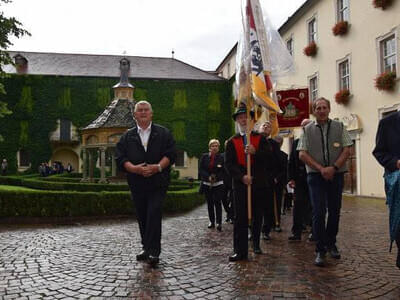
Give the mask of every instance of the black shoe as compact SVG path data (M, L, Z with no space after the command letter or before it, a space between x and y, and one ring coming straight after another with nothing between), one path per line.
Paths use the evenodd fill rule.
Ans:
M215 228L215 224L210 222L208 225L208 227L209 229L214 228Z
M276 226L274 229L275 232L282 232L282 228L281 230L280 226Z
M246 254L242 254L234 253L233 255L229 256L229 261L232 262L244 260L247 260L248 259L248 255Z
M156 266L159 262L159 257L150 255L148 257L148 262L152 267Z
M301 241L301 236L299 235L293 234L293 235L288 237L288 240L291 241Z
M265 233L263 233L263 234L263 239L268 241L272 239L270 237L269 234Z
M139 261L143 261L148 259L148 254L143 250L138 254L136 256L136 260Z
M321 267L325 266L325 253L319 252L318 251L314 262L315 265Z
M261 250L260 246L255 246L257 247L253 247L253 250L254 254L262 254L262 250Z
M221 232L222 231L222 227L221 224L217 224L217 225L216 229Z
M328 247L328 251L331 257L335 259L340 259L341 257L340 253L335 245L333 246L329 248Z

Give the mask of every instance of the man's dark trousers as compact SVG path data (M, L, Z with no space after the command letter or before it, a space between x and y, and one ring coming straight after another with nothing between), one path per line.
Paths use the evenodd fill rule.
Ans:
M234 189L234 252L243 255L248 255L248 225L247 186ZM266 188L252 188L252 226L253 246L259 247L263 212L266 209L264 208Z
M163 199L165 199L166 191L165 189L156 189L152 190L131 192L132 198L136 209L136 213L138 221L143 249L147 254L158 257L161 251L161 229L162 211Z
M310 206L309 203L310 199L309 198L309 192L307 182L304 180L300 180L296 182L296 186L294 190L295 200L294 199L293 218L293 222L292 233L297 236L301 236L303 228L303 224L306 223L307 219L308 211Z
M343 173L339 173L335 174L333 179L330 181L325 180L320 173L309 173L307 176L307 180L311 199L313 207L313 234L316 241L316 252L326 253L326 249L336 245L336 236L338 232L341 204L342 200L343 180ZM326 228L325 225L325 218L327 208L328 210L328 218Z

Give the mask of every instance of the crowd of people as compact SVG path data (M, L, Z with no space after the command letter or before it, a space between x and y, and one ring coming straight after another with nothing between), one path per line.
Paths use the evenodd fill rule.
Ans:
M262 254L260 239L270 240L272 231L281 232L281 215L291 208L293 199L293 225L288 239L290 242L301 241L303 232L310 231L309 240L316 242L316 252L315 265L323 267L326 263L325 254L329 253L332 258L339 259L341 255L336 245L336 237L339 227L339 221L345 164L352 141L342 123L329 119L330 103L327 99L321 98L314 102L313 108L316 121L306 119L302 121L303 135L294 141L289 157L281 148L284 140L281 136L271 137L271 124L267 121L259 127L258 132L252 131L248 142L246 135L248 116L245 106L239 107L233 115L233 119L237 123L238 133L225 142L225 153L219 153L220 142L215 139L209 141L209 152L203 154L199 162L199 177L201 181L200 192L205 194L208 209L209 221L208 228L216 227L218 231L222 231L222 205L226 213L226 221L233 221L233 254L229 257L230 261L246 260L248 256L248 240L251 240L254 254ZM248 208L248 186L251 191L251 209ZM247 174L247 162L250 158L251 173ZM325 219L328 212L328 218L325 225ZM251 210L251 217L247 214Z
M247 130L253 116L252 112L247 112L246 106L239 106L232 116L239 131L225 142L225 153L219 153L220 143L217 139L211 139L208 144L208 152L201 156L198 169L201 182L199 192L204 194L207 201L208 215L209 219L208 228L222 232L223 207L226 213L226 223L233 223L233 252L229 257L229 261L234 262L248 259L249 239L253 253L257 255L264 253L260 243L261 238L269 241L271 231L281 232L281 214L290 208L293 199L293 224L288 241L301 241L304 230L311 225L311 240L315 242L315 266L326 266L327 254L333 259L340 259L341 255L337 243L346 161L350 153L352 141L344 125L340 122L329 118L330 110L330 101L324 98L319 98L311 104L315 120L302 120L302 135L294 141L289 157L281 150L282 138L278 136L271 138L271 125L268 121L262 124L257 132ZM152 122L153 112L151 104L146 101L138 101L133 112L137 124L123 135L117 145L116 158L119 169L127 174L127 179L131 192L132 200L136 208L142 247L142 251L135 256L138 261L145 261L154 267L158 264L161 248L162 208L169 182L170 170L176 159L176 146L172 135L168 129ZM385 168L386 192L390 209L391 242L395 241L400 249L400 141L400 110L395 116L381 120L377 135L377 144L373 154ZM400 268L400 250L395 264Z
M64 167L63 163L59 161L55 161L52 165L50 165L46 162L41 163L38 168L38 171L41 177L46 177L50 175L61 174L65 172L72 173L73 169L72 165L68 162L66 167Z

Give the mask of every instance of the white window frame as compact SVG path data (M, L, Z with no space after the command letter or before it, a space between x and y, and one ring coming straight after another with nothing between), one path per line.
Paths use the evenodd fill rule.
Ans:
M391 31L383 35L378 37L376 40L377 62L377 73L380 74L384 72L384 68L383 59L384 61L383 52L383 42L387 41L392 35L395 42L395 50L394 52L396 56L395 60L396 66L395 71L397 75L398 78L399 76L399 55L398 36L399 36L398 32L399 28L393 28Z
M291 35L286 41L286 47L289 53L293 58L294 55L294 42L293 35ZM291 46L291 48L289 51L288 44L289 46L289 42Z
M312 74L314 75L308 76L307 80L308 80L309 95L309 99L311 103L317 99L318 99L319 93L319 74L317 73ZM316 83L316 90L312 90L311 85L311 79L312 81L315 77ZM313 96L313 91L316 91L316 95L314 100L312 96L312 94Z
M334 0L335 12L336 18L336 22L345 21L350 22L350 0ZM347 2L347 6L341 9L339 4L344 2ZM343 13L346 9L347 11L347 18L344 17Z
M183 159L184 163L183 161L183 166L178 166L174 165L175 169L183 169L188 167L188 156L186 151L183 151L183 155L184 155Z
M395 103L397 104L389 105L378 108L378 120L380 120L382 119L384 114L391 112L395 112L399 110L400 110L400 103Z
M314 41L316 44L318 40L318 26L317 17L318 16L314 15L309 19L307 21L307 39L309 44ZM310 25L313 21L315 25L315 30L311 35L310 29ZM313 36L313 38L310 37Z
M338 90L342 90L343 89L342 82L342 76L341 72L340 67L341 64L346 62L347 60L348 66L348 76L347 74L348 80L348 89L351 93L352 88L352 84L351 67L351 55L346 55L345 57L336 61L336 65L337 83L337 88Z
M20 154L20 150L23 150L21 149L17 151L17 162L18 170L20 171L24 171L30 168L31 166L31 161L29 161L29 165L27 166L22 166L21 163Z

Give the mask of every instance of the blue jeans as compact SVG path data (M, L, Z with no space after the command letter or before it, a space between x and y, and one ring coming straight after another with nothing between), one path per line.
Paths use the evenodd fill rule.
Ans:
M342 198L343 183L344 173L339 173L335 174L333 179L330 181L325 180L320 173L309 173L307 177L307 181L313 208L312 209L313 235L316 241L316 251L319 252L325 253L326 249L335 246L336 242L336 236L338 232L340 213ZM328 209L328 216L327 223L325 226L325 217Z

